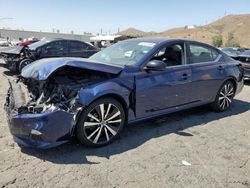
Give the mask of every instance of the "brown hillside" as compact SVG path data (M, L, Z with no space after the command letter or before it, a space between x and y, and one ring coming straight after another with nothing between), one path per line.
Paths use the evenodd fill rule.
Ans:
M146 35L147 33L143 31L135 29L136 28L129 28L125 30L118 33L117 34L126 36L135 37L141 37Z
M243 15L229 15L222 18L210 24L192 29L178 28L168 30L163 32L157 33L148 33L141 31L140 32L140 36L151 37L164 37L168 36L169 37L186 38L195 40L212 44L212 38L213 36L221 34L223 37L224 44L226 42L228 35L229 32L233 32L235 37L239 42L242 47L250 47L250 14L245 14ZM120 32L121 34L124 32ZM129 30L132 28L128 29ZM135 30L137 29L132 29Z
M194 29L190 29L180 28L168 30L160 33L158 33L154 36L165 36L176 37L192 39L212 44L212 38L213 36L221 34L223 37L224 43L227 39L229 31L230 32L234 33L235 38L240 42L241 46L246 47L250 47L250 14L245 14L247 15L232 15L226 16L210 24L200 27L198 27Z

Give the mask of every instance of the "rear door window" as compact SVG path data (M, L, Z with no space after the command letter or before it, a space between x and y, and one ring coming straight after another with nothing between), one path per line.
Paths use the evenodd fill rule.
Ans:
M70 53L77 53L86 52L84 51L89 50L89 45L82 42L72 41L70 42L70 46L69 50L70 48Z
M199 63L215 61L218 58L219 54L217 51L212 48L207 47L205 46L194 44L190 44L189 47L190 51L190 55L191 55L189 63L194 63L192 64Z

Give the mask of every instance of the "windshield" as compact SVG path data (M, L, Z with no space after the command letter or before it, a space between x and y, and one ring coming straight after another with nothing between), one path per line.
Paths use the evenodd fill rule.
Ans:
M43 39L39 41L31 44L27 46L30 48L28 49L35 50L36 50L36 48L41 46L49 42L51 42L51 41L47 39Z
M119 65L117 66L133 65L139 62L155 45L155 43L150 42L130 41L123 41L115 44L107 48L106 48L90 57L89 59L101 62L106 64Z

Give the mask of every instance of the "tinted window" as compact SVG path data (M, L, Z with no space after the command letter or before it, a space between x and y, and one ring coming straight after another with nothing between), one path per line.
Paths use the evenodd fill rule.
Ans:
M70 52L72 53L76 53L83 52L90 49L88 44L82 42L72 41L70 43Z
M219 56L219 53L215 50L211 48L198 45L191 44L190 47L191 56L191 60L190 63L199 63L213 61Z
M37 50L35 49L46 44L47 43L51 42L51 40L45 38L37 42L33 43L27 46L32 50Z
M66 53L67 49L67 41L55 41L50 43L49 43L43 47L42 48L42 53L48 55L61 55L65 53Z
M174 44L176 45L172 45L166 46L159 50L154 56L151 60L159 60L164 62L169 66L181 65L183 63L184 51L183 45L179 44Z

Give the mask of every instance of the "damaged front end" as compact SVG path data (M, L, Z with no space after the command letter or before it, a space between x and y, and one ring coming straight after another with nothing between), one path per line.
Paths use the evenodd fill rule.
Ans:
M17 46L9 48L6 50L1 52L0 54L2 58L3 58L5 62L7 67L12 71L20 71L19 68L20 62L26 59L31 59L32 61L36 59L36 56L34 52L31 52L29 48L24 46Z
M77 120L77 116L81 110L82 107L76 103L80 89L86 87L87 85L102 81L108 78L110 74L84 69L80 69L76 67L64 66L59 68L45 80L42 80L20 76L16 81L9 81L10 85L7 96L5 107L7 113L9 124L9 128L15 140L19 145L40 148L50 148L68 141L72 137L74 126Z

